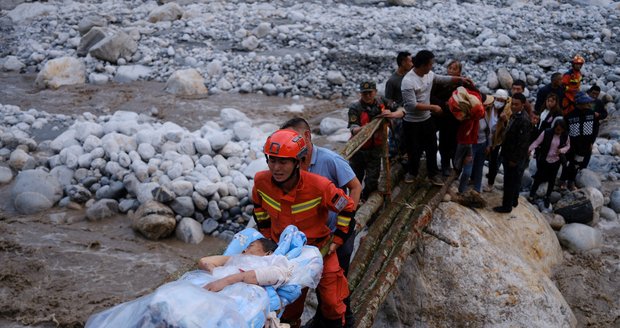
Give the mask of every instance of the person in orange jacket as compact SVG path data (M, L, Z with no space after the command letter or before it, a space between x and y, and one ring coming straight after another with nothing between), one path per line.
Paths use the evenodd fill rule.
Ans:
M324 264L323 273L317 289L317 294L321 298L320 313L324 327L343 327L346 307L343 301L349 294L348 283L339 262L335 251L342 244L348 233L349 224L355 213L354 201L327 179L321 176L300 169L301 163L307 154L307 148L303 137L293 130L286 129L277 131L267 138L264 148L269 170L259 172L255 175L252 196L254 204L254 215L259 231L266 237L278 242L280 235L288 225L295 225L307 236L309 245L317 246L324 255ZM281 321L290 323L292 327L300 327L307 288L300 298L286 307ZM328 225L328 214L330 210L338 213L336 228L333 235Z
M582 78L581 69L584 63L585 63L585 59L580 55L576 55L573 59L571 63L572 68L563 74L561 82L564 87L564 96L562 99L562 105L563 113L565 116L571 112L575 109L575 98L577 94L580 90Z

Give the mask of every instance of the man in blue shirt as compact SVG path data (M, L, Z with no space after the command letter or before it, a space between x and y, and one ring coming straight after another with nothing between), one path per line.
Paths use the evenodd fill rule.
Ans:
M360 197L362 192L362 186L348 162L343 157L328 149L313 145L311 139L311 131L308 123L304 118L296 117L286 122L281 128L284 129L292 129L301 135L305 140L309 154L301 164L302 169L325 177L334 183L338 187L349 191L349 196L353 199L356 209L359 204ZM345 276L347 276L352 253L354 248L355 220L351 220L349 228L349 235L342 246L337 249L337 254L340 265L344 272ZM350 310L350 300L348 297L344 301L347 306L347 311L345 314L345 323L344 327L351 327L354 325L352 312ZM330 212L328 225L334 232L336 224L337 213ZM320 317L315 317L313 321L321 321Z

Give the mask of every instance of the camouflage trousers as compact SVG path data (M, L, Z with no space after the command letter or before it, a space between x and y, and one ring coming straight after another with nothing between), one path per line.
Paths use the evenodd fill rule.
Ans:
M362 194L362 198L366 199L371 192L375 191L378 187L378 183L381 171L381 161L383 154L383 149L379 147L375 148L359 150L350 160L350 164L358 179L365 184Z

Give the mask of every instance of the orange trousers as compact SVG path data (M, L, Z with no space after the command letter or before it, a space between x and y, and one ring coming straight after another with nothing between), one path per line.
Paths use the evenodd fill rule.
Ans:
M324 263L323 272L317 290L321 301L319 310L325 319L332 320L344 320L344 315L346 310L346 306L343 301L349 295L348 282L342 269L339 264L336 252L328 255L323 258ZM294 302L286 306L285 310L282 316L282 320L289 322L294 322L300 319L303 313L305 301L308 289L306 287L302 292L301 296Z

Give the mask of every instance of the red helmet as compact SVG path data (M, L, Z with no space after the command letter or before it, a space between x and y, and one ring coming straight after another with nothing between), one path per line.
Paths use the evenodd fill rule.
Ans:
M268 137L264 146L264 151L265 155L283 158L292 158L300 160L307 154L307 149L305 141L297 132L289 129L282 129L274 132Z
M585 61L584 57L580 56L581 55L577 55L573 58L572 63L575 64L584 64L585 62Z

